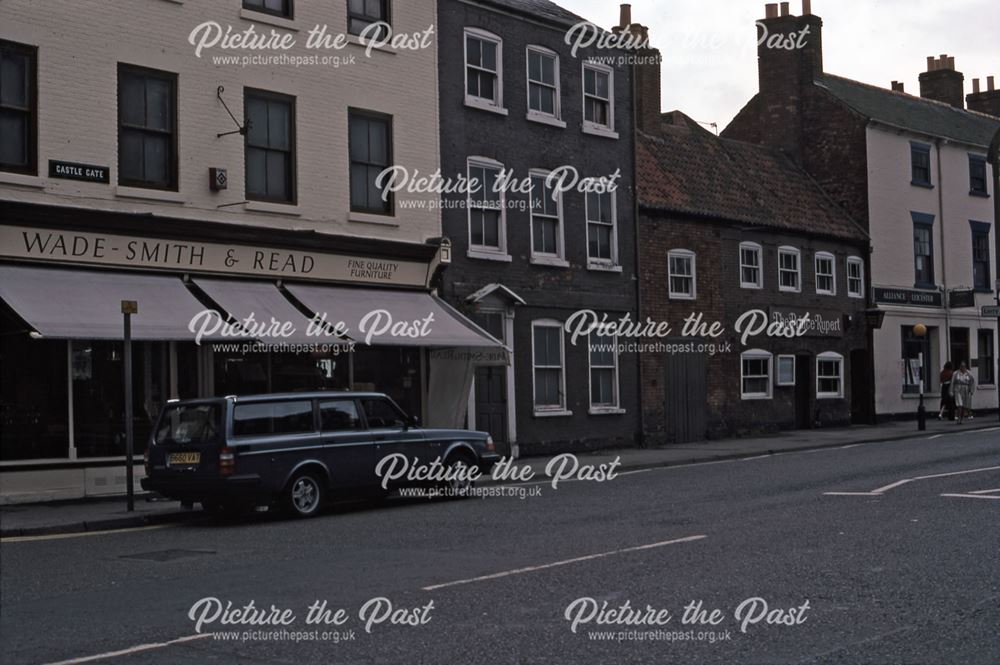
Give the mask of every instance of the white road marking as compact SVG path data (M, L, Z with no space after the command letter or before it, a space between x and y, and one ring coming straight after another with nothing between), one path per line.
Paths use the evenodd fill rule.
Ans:
M971 493L963 494L954 494L946 493L939 496L946 497L968 498L979 499L991 499L1000 500L1000 495L996 496L987 495L983 494L975 494Z
M0 538L0 543L44 541L105 535L121 533L145 531L176 527L178 524L161 524L156 525L108 530L93 531L76 533L56 534L32 536L17 536Z
M943 436L943 434L937 434L927 437L928 440L933 440L939 438Z
M922 476L900 480L890 484L868 492L824 492L823 495L872 496L878 496L903 485L917 481L968 474L989 471L1000 470L1000 466L989 467Z
M1000 488L995 489L991 489L971 491L967 494L985 494L1000 493Z
M501 578L561 566L628 553L652 549L674 544L696 541L707 538L707 535L696 535L676 539L620 549L612 551L578 557L535 566L524 567L481 576L423 587L422 591L431 591L448 587Z
M749 457L740 458L740 461L748 461L766 458L771 457L774 453L768 453L760 455ZM800 451L794 451L797 452L802 452Z
M164 642L143 644L116 651L71 659L47 664L48 665L72 665L134 654L140 652L163 648L173 645L212 637L214 633L205 633L201 634L196 634L174 639Z

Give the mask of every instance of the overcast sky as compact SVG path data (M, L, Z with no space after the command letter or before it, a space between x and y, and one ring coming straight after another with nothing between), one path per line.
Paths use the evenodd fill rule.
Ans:
M907 93L919 94L918 74L926 69L926 56L946 53L955 57L956 69L965 74L966 93L972 92L972 78L980 78L985 89L985 76L994 74L1000 87L1000 0L812 0L812 12L823 18L824 70L830 73L888 88L892 79L904 82ZM718 123L721 130L757 90L756 33L754 22L764 17L765 0L632 0L632 21L649 26L652 45L663 54L662 81L662 110L680 109L698 121ZM619 3L609 0L554 0L561 5L606 29L618 23ZM791 13L801 14L801 0L791 0Z

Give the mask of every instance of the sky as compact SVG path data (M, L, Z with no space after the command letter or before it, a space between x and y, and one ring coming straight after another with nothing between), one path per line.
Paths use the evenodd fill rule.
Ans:
M955 68L965 75L966 94L972 91L972 78L980 78L984 90L986 76L994 75L1000 88L1000 0L812 0L812 13L823 18L824 68L826 72L888 88L893 80L903 81L907 93L919 94L918 74L926 70L926 56L945 54L955 57ZM717 123L720 132L757 90L756 39L755 21L764 18L766 0L632 0L632 21L649 27L650 41L662 54L662 106L664 111L679 109L700 122ZM558 4L606 29L619 23L619 3L608 0L553 0ZM801 0L791 0L791 14L801 14Z

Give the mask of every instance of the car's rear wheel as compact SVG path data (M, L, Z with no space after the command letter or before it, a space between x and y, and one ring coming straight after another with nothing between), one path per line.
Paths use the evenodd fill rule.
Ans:
M303 518L315 516L320 511L325 495L323 484L317 475L309 472L302 472L292 478L285 491L284 503L286 508L293 517Z

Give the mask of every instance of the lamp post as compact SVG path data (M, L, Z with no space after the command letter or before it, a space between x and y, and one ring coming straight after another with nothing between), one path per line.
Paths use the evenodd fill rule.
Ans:
M924 354L922 348L918 356L919 388L919 399L917 413L917 423L918 431L922 431L926 430L926 411L924 403ZM917 323L912 330L914 336L922 341L927 333L927 326L921 323Z
M127 512L134 512L134 492L133 463L134 447L133 424L132 351L131 324L131 316L138 313L138 307L136 301L122 300L121 305L121 311L123 315L123 326L124 330L123 341L124 350L123 361L124 397L125 401L124 408L126 449Z

